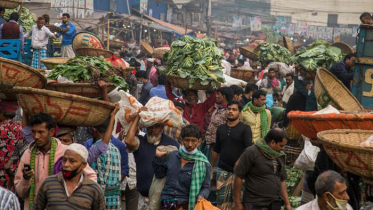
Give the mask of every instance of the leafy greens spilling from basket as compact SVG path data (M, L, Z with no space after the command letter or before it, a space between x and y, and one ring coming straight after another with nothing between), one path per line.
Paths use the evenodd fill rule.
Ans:
M300 51L293 55L292 60L295 63L297 63L306 70L315 71L320 67L327 68L325 69L330 69L334 63L342 60L341 49L333 46L328 42L323 40L317 40L305 49Z
M260 50L258 56L260 62L269 62L267 61L276 62L280 62L288 64L292 61L290 60L291 54L289 50L283 47L278 44L266 43L264 43L259 46Z
M202 85L208 85L210 82L214 89L218 87L220 83L225 82L223 74L223 66L221 65L222 59L222 51L217 46L217 42L208 38L197 39L187 36L185 36L172 43L170 52L166 53L163 58L167 63L167 68L159 68L160 71L168 75L176 75L189 80L189 87L192 87L197 79Z
M53 71L49 74L48 79L57 80L59 76L64 77L76 83L93 83L97 84L101 80L112 83L117 87L122 90L128 90L128 85L124 79L116 74L120 71L117 67L113 67L110 62L105 60L102 56L100 57L88 57L78 56L72 59L71 59L65 64L60 64L56 66Z

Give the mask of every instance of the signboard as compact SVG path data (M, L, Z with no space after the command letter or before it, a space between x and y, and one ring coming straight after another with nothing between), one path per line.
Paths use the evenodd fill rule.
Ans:
M95 0L77 0L79 1L73 0L51 0L51 8L54 8L57 13L59 14L58 17L62 17L63 12L64 13L69 13L71 17L76 18L87 18L92 16L94 10L93 5L93 1Z
M251 31L261 31L262 27L261 26L262 22L261 17L253 17L251 18L250 19L250 23Z
M142 14L146 14L147 13L148 5L148 0L140 0L140 13Z

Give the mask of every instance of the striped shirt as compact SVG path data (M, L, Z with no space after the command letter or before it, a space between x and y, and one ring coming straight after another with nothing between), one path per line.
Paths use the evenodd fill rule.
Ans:
M0 187L0 209L3 210L21 210L20 205L18 201L18 199L15 194L14 194L10 191L4 188Z
M46 209L61 210L75 209L84 210L101 210L105 209L105 200L104 195L99 185L89 179L85 175L82 182L69 197L68 195L67 197L64 185L64 179L61 172L59 174L52 176L47 177L44 181L42 185L39 190L36 202L34 206L34 210L42 210Z

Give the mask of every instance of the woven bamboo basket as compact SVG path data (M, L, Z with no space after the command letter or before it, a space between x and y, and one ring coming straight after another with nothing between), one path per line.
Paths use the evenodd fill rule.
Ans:
M110 48L114 48L118 49L123 47L122 46L126 45L125 44L124 42L116 40L110 40ZM105 40L105 43L107 43L107 40Z
M16 61L0 57L0 99L12 100L16 100L16 95L12 92L12 88L17 86L24 87L42 88L46 85L47 81L45 77L37 70L32 68L29 66Z
M347 44L343 42L336 42L331 45L333 46L341 49L343 55L346 55L354 52L352 48Z
M21 0L0 0L0 7L2 7L6 9L13 9L19 6L23 1Z
M316 98L319 104L324 108L329 105L329 104L338 109L350 112L362 110L365 108L361 105L358 101L346 87L332 74L328 70L321 68L317 69L317 74L315 80L314 90Z
M154 57L160 59L162 59L164 54L165 54L165 53L170 51L170 48L168 47L163 47L159 48L155 48L153 52Z
M256 70L248 70L232 68L230 76L234 78L239 79L246 81L253 81L255 79L255 75L256 75L258 71Z
M336 113L324 114L313 115L315 112L292 111L288 113L288 117L292 125L302 134L307 137L311 139L317 139L317 133L323 131L327 130L342 129L354 129L373 130L373 114L361 112L362 113L349 113L349 112L337 114Z
M338 167L342 169L342 171L347 171L356 175L369 179L373 178L373 148L365 148L360 146L360 143L366 141L369 137L373 135L373 131L363 130L331 130L329 131L324 131L317 134L318 140L323 143L324 148L328 155Z
M70 58L60 57L51 57L53 58L49 58L41 59L41 62L45 63L44 64L49 70L54 69L54 67L60 64L66 64L69 59Z
M74 37L72 41L73 50L76 51L76 49L81 48L89 48L104 49L104 45L102 41L95 35L93 33L87 32L78 32Z
M102 49L88 48L80 48L75 50L77 56L89 56L98 57L103 56L105 58L109 58L113 56L113 52L106 50Z
M102 97L102 92L101 88L96 85L89 83L50 83L46 85L46 89L49 90L65 93L91 98L97 98ZM107 90L109 94L112 91L116 88L113 84L109 83L107 85Z
M239 48L241 54L245 57L249 58L253 60L258 60L258 54L260 49L260 45L256 46L258 47L252 47L248 46L242 47Z
M17 95L19 104L28 115L33 115L42 112L49 114L54 118L57 124L61 125L90 127L102 124L108 117L115 106L114 104L103 101L88 98L70 94L47 90L19 87L15 87L14 91Z
M147 41L143 41L143 39L140 43L140 47L142 51L143 51L147 54L151 56L153 55L154 51L153 49Z
M292 41L289 37L283 36L283 41L285 49L286 47L290 52L292 56L295 52L294 47L294 46Z
M189 87L189 80L186 78L182 78L178 76L174 75L169 75L168 74L167 79L171 84L172 86L183 89L203 90L207 90L212 88L212 85L210 84L206 85L202 85L197 79L193 85L193 87Z

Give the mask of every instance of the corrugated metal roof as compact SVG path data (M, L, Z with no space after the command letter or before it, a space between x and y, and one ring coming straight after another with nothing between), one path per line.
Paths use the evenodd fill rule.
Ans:
M166 22L149 16L144 14L143 16L163 26L173 30L175 32L181 35L185 34L185 28L169 23ZM188 29L186 34L194 32L193 31L193 30Z

